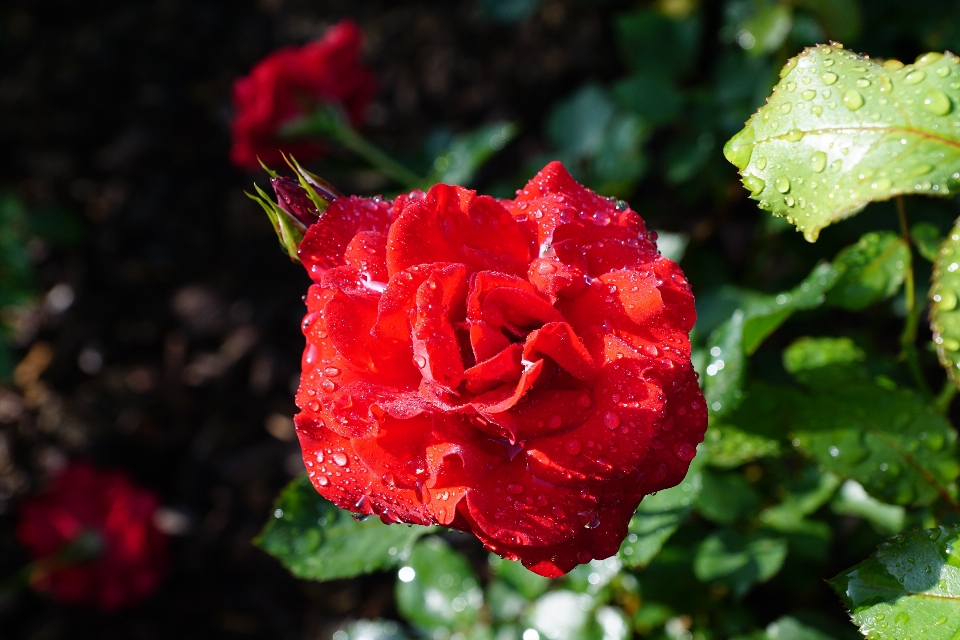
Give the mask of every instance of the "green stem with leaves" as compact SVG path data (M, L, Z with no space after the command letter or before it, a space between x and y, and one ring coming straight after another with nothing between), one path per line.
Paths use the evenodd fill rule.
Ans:
M904 289L906 312L905 324L900 336L901 358L905 363L918 388L926 397L930 398L932 394L921 370L916 343L920 317L924 308L916 303L915 279L913 265L913 254L912 243L902 195L896 197L896 206L903 239L911 251L911 260L906 266L904 282Z
M361 157L391 179L409 189L421 188L424 184L425 180L367 140L358 132L351 127L341 110L328 105L307 116L299 119L285 126L281 132L283 138L302 138L319 136L336 142Z

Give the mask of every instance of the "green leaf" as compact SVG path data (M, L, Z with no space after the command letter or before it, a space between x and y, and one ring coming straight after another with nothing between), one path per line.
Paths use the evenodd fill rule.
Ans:
M723 418L724 422L720 424L711 424L706 434L702 447L708 464L720 468L734 468L751 461L766 457L779 457L781 453L781 446L779 441L762 435L748 432L728 423L737 421L731 416Z
M658 75L638 74L619 81L613 86L613 93L618 105L623 109L639 116L651 126L659 126L676 120L682 114L683 99L681 94L669 80Z
M369 518L360 522L319 495L306 476L302 475L294 480L282 491L275 504L274 516L255 540L255 544L278 559L297 577L316 580L330 580L356 576L392 567L408 556L416 540L433 530L422 526L386 525L376 518Z
M841 482L840 478L830 473L821 473L809 467L798 479L794 486L789 486L786 494L780 503L763 510L760 514L760 520L769 527L781 532L799 531L804 528L805 518L815 512L833 496Z
M872 383L855 383L816 391L800 403L792 427L794 445L818 462L825 470L861 483L870 494L885 502L908 505L930 504L950 488L960 474L960 465L956 457L956 433L949 421L911 390L886 388Z
M657 75L670 78L679 77L692 68L697 60L699 45L699 22L695 16L681 19L674 19L651 10L642 10L619 18L617 25L618 42L622 57L630 68L648 75Z
M960 223L951 230L941 246L934 264L931 287L929 293L931 304L930 319L933 338L941 365L946 369L948 377L960 388L960 314L957 303L960 296Z
M841 44L812 46L788 62L781 72L781 79L768 101L724 147L725 157L739 169L745 185L763 209L788 218L812 243L825 226L859 212L866 204L904 194L949 195L960 180L960 124L950 117L956 110L960 92L957 80L960 59L952 54L927 53L908 66L891 59L883 63L843 50Z
M844 383L850 378L865 377L860 363L865 359L865 352L850 339L845 337L839 338L822 337L818 338L805 337L797 340L785 349L783 355L784 368L798 380L812 387L828 387Z
M944 239L938 227L930 223L923 222L915 224L911 227L910 234L919 254L928 261L932 263L936 261L939 254L939 248Z
M438 537L430 537L415 546L406 564L400 570L395 592L398 609L405 619L423 629L434 631L441 629L454 630L469 628L477 619L478 613L483 604L483 596L476 577L467 560Z
M587 563L579 565L569 572L564 578L567 588L573 591L587 593L591 595L596 595L614 579L616 578L623 564L619 556L612 556L603 560L592 560Z
M763 631L746 636L739 636L731 640L834 640L831 636L813 627L805 625L795 618L788 616L784 616L773 622Z
M684 521L692 510L697 496L702 488L702 481L699 468L702 463L702 456L698 455L691 464L686 477L680 484L645 497L632 517L628 528L629 532L620 549L619 556L626 567L634 568L646 566L657 556L663 545Z
M527 569L518 561L505 560L494 554L490 554L488 561L492 574L498 577L510 585L525 598L532 600L542 594L549 587L551 580L533 573Z
M728 414L712 422L700 447L705 454L705 462L713 467L732 468L762 457L779 457L782 451L781 443L786 432L788 416L792 414L798 395L794 388L754 381L746 390L738 407Z
M407 640L407 636L396 622L388 620L358 620L336 632L332 635L335 640Z
M755 12L737 28L737 39L739 45L753 55L763 55L779 49L789 34L793 21L792 8L785 4L771 4L763 2L759 4Z
M615 107L606 90L596 85L588 84L560 103L554 108L547 122L547 132L554 145L560 150L577 158L592 157L599 151L603 143L606 126L615 113Z
M554 590L539 598L534 605L529 618L529 623L543 635L549 638L587 640L600 640L604 635L603 631L592 612L597 603L590 595L564 590Z
M743 596L754 584L767 581L779 572L787 553L787 545L786 540L761 531L745 535L731 529L725 529L712 534L698 546L693 565L695 575L701 582L718 582L729 587L736 596Z
M827 296L828 304L855 311L863 309L874 303L894 295L899 289L911 264L911 253L909 245L899 236L890 232L871 232L863 236L857 244L845 248L837 256L833 264L837 267L845 269L843 274Z
M516 136L519 130L515 124L501 121L484 125L469 133L456 136L445 151L436 157L430 175L425 182L429 185L440 183L464 186L468 186L476 173L492 156Z
M719 417L736 407L742 397L745 357L753 353L767 337L796 311L814 308L824 303L826 292L836 283L842 272L828 264L822 264L817 266L803 282L792 290L775 295L763 296L753 296L746 298L730 319L715 330L708 341L709 352L712 357L705 368L704 393L712 417Z
M503 580L494 580L488 584L485 593L485 601L496 621L503 622L513 622L519 619L526 609L529 599L515 590Z
M805 8L813 12L816 16L817 20L832 40L841 41L853 40L859 36L862 19L860 6L856 0L793 0L796 6Z
M860 484L853 480L847 480L843 484L831 504L831 508L836 514L860 517L868 521L879 534L890 535L900 532L905 526L906 510L901 506L886 504L881 502L870 496Z
M748 519L758 511L761 501L760 496L741 473L716 471L705 468L702 473L702 489L696 499L696 510L705 518L716 523L729 526L736 522Z
M867 637L878 640L901 640L907 637L926 640L952 640L960 634L960 525L951 525L929 530L912 530L884 542L871 557L829 581L850 611L854 622Z

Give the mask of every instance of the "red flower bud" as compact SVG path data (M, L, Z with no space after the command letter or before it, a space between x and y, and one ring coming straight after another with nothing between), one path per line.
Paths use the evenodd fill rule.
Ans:
M644 495L675 485L683 478L707 427L707 410L691 364L688 334L695 320L693 298L679 266L659 254L640 217L624 205L599 196L575 182L559 163L550 163L513 200L499 201L463 188L441 185L390 202L354 197L338 198L307 232L298 254L316 284L309 289L303 330L307 340L295 420L309 476L320 493L347 510L380 516L383 521L443 525L474 533L487 548L546 576L559 576L581 563L615 554L627 532L627 523Z
M361 61L362 32L353 21L344 20L329 29L321 39L301 47L286 47L269 55L259 62L248 75L236 81L233 88L235 115L232 123L233 145L230 153L232 162L242 168L259 169L258 158L267 164L278 164L281 159L281 151L291 154L301 161L314 157L322 150L319 144L307 141L284 141L279 138L280 129L286 124L324 104L334 104L343 108L352 123L356 124L362 121L375 90L374 77Z
M167 539L154 525L154 516L158 506L157 498L119 473L101 472L85 464L72 464L60 472L46 491L22 502L16 536L35 560L44 561L40 566L49 572L36 576L35 587L49 592L58 601L68 604L90 605L107 610L114 610L141 600L156 591L168 570Z

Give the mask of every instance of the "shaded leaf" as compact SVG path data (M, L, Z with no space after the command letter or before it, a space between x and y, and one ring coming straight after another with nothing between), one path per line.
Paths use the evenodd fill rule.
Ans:
M680 76L692 68L697 59L699 44L699 20L694 16L678 19L665 16L655 11L647 9L623 16L616 22L619 48L623 59L632 69L652 76L656 75L671 78Z
M911 238L915 245L919 254L931 263L935 262L938 256L940 246L944 239L938 227L930 223L922 222L916 224L911 227L910 232Z
M742 397L745 356L753 353L767 337L797 310L814 308L824 303L825 295L840 277L841 272L828 264L822 264L817 266L803 282L792 290L775 295L748 297L733 314L730 319L715 330L708 341L709 352L711 357L705 369L704 392L712 417L719 417L736 407Z
M779 49L786 39L793 23L792 8L787 4L771 4L765 3L757 3L755 11L745 20L737 26L737 41L739 45L753 55L763 55Z
M812 387L827 387L843 383L850 378L864 377L861 363L865 358L865 353L849 338L806 337L796 340L783 351L783 367L798 380Z
M820 473L815 469L807 468L797 481L788 486L785 495L779 504L764 509L760 514L760 520L770 528L780 531L798 531L804 528L806 517L814 513L833 496L842 481L837 476L830 473Z
M851 310L861 310L874 303L894 295L903 283L907 271L911 265L911 253L909 245L900 237L890 232L871 232L863 236L857 244L845 248L839 253L834 261L834 266L845 269L842 275L826 297L829 304Z
M675 486L644 497L637 510L630 520L628 536L621 545L619 556L625 566L633 568L646 566L656 557L663 545L688 516L702 487L702 482L699 467L702 463L702 456L698 455L694 459L685 479Z
M892 60L882 63L844 50L839 45L810 47L787 63L771 98L724 147L725 156L740 170L745 185L763 209L788 218L811 241L815 241L821 229L862 209L868 203L910 193L949 195L960 177L960 123L950 117L960 96L956 79L960 59L952 54L928 53L909 66Z
M696 506L698 513L707 519L716 523L729 526L739 521L748 519L758 512L761 502L760 496L741 473L719 471L704 469L702 473L702 488L696 500Z
M934 640L953 640L960 632L960 525L951 525L929 530L912 530L884 542L870 558L832 579L830 583L840 596L863 634L878 640L900 640L907 637Z
M554 145L560 150L577 158L591 157L599 151L604 139L604 133L608 123L615 113L615 106L606 91L599 86L590 84L583 87L571 96L558 104L553 110L547 122L547 132Z
M697 578L703 582L719 582L729 587L736 596L742 596L755 584L769 580L780 570L787 553L787 544L784 539L764 532L755 532L745 536L737 531L730 529L725 529L712 534L698 546L694 560L694 572Z
M483 595L475 575L467 560L438 537L425 539L415 546L407 562L400 570L395 592L398 609L405 619L425 630L447 629L452 630L469 628L476 620L483 603Z
M960 465L956 457L956 432L948 420L927 404L914 392L903 389L889 389L869 382L819 390L800 404L791 429L795 445L832 473L858 481L874 496L886 502L908 505L929 504L938 498L960 476Z
M454 137L447 149L436 157L430 174L425 181L426 186L441 183L454 185L469 186L476 173L495 153L500 150L518 134L518 128L514 123L500 121L484 125L473 131Z
M319 495L306 476L302 475L294 480L282 491L275 504L274 516L255 540L255 544L278 559L297 577L316 580L329 580L356 576L392 567L408 555L416 540L433 530L427 527L383 524L378 518L369 518L360 522Z
M639 74L618 81L613 87L613 94L620 108L639 116L652 127L675 121L681 114L683 96L669 80L659 75Z

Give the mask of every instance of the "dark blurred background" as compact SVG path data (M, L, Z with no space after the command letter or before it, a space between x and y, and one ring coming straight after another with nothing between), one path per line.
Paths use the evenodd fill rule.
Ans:
M892 1L830 18L838 6L859 8L856 2L585 1L175 0L92 2L5 0L0 8L0 221L30 219L26 226L9 223L5 258L17 258L23 285L4 308L7 382L0 382L0 577L11 575L29 560L14 538L16 503L71 458L124 470L162 496L164 527L173 534L174 568L164 589L142 606L114 615L60 606L27 591L0 605L0 637L39 640L66 638L327 638L343 619L393 616L392 582L380 576L322 584L299 581L250 542L268 517L275 494L302 468L291 419L302 341L299 328L307 276L281 253L264 213L242 193L265 175L246 174L228 164L231 84L263 56L284 44L308 42L343 17L353 17L366 32L365 57L381 86L363 132L412 166L426 162L430 140L496 120L517 121L522 133L477 175L474 186L508 197L545 158L573 157L582 178L606 193L626 197L655 228L684 233L699 255L684 263L697 291L745 277L760 289L796 281L815 259L859 237L856 220L842 231L827 230L815 254L796 236L757 213L719 149L767 95L782 63L803 46L844 34L879 56L915 56L923 47L948 48L957 37L949 19L958 3L935 0L899 7ZM635 115L640 126L623 155L606 158L587 138L568 140L604 104ZM335 148L315 169L349 193L389 193L393 184ZM647 41L641 28L634 60L617 17L651 8L676 20L695 18L694 30ZM632 89L651 104L636 106L622 78L639 78ZM768 252L764 268L746 267L747 256ZM786 27L777 7L791 5Z

